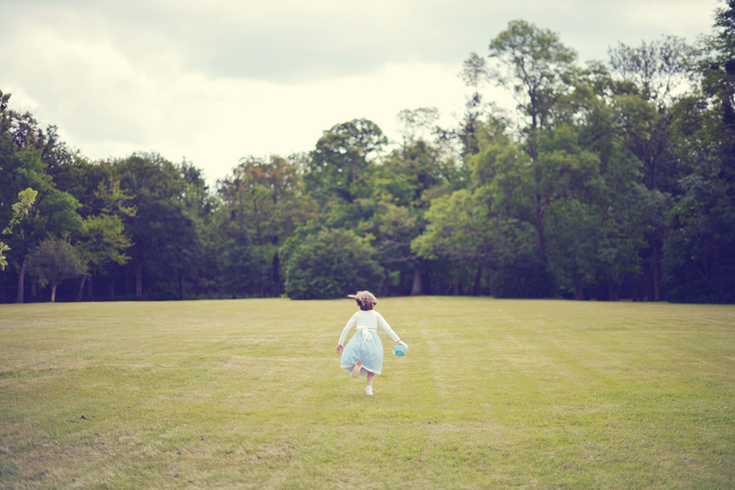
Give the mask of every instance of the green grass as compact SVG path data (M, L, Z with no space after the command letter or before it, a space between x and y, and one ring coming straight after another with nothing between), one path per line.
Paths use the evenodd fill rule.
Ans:
M525 488L735 488L735 306L494 300L486 298L382 298L378 308L411 348L403 359L388 354L392 341L381 332L387 355L372 398L364 395L364 377L357 381L338 368L339 358L333 351L343 325L356 308L351 300L295 302L283 299L185 302L0 305L0 488L130 488L426 489Z

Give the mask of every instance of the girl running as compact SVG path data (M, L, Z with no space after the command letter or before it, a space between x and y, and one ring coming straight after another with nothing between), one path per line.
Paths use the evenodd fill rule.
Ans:
M383 358L383 345L377 334L377 326L381 326L396 343L408 347L398 336L380 313L372 309L378 302L374 295L368 291L360 291L356 294L348 296L355 299L360 311L356 312L348 321L341 334L338 345L335 350L338 353L342 353L340 367L347 370L355 378L367 374L367 380L366 395L373 395L373 379L376 374L381 374ZM349 332L354 326L357 333L351 338L346 347L342 347Z

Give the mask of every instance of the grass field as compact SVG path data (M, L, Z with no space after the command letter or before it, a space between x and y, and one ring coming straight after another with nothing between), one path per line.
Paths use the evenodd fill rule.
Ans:
M160 488L346 489L607 488L735 488L735 306L500 300L485 298L418 297L381 299L378 309L411 348L403 359L390 355L391 340L381 331L386 357L372 397L364 396L364 377L356 381L338 368L339 358L333 351L342 327L356 308L351 300L294 302L286 299L148 303L107 303L0 305L0 488L119 489Z

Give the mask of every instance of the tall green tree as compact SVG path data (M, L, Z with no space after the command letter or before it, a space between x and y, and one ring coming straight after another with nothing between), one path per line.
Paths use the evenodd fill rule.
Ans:
M136 215L124 217L126 230L133 244L130 250L135 279L135 296L138 301L144 298L144 274L147 279L149 297L184 299L185 284L192 284L196 275L196 262L201 253L202 244L193 218L186 205L186 192L189 188L182 172L182 167L174 164L156 154L138 153L112 163L113 177L119 180L121 189L130 196L129 205L136 209Z
M358 197L367 197L370 193L369 180L374 167L374 159L388 142L380 128L368 119L356 119L335 125L319 139L313 152L304 178L307 191L322 205L336 198L338 202L352 204Z
M674 107L674 130L679 144L677 155L690 171L681 181L685 193L667 215L672 231L663 249L664 281L670 300L690 302L735 302L735 259L731 251L735 248L735 1L729 0L715 14L715 33L703 39L690 62L691 72L697 84L696 90L679 101Z
M402 144L387 155L376 170L372 184L373 194L368 206L373 215L365 221L364 230L373 236L379 260L386 270L386 278L390 277L390 271L398 272L400 276L407 274L411 277L410 295L425 294L428 270L436 268L436 264L431 264L412 249L411 242L424 231L426 224L425 215L432 199L448 192L461 181L460 170L452 156L435 136L435 122L438 118L438 111L434 108L427 107L414 110L403 110L398 114L397 119L401 128ZM386 282L382 292L387 293L390 285Z
M617 47L608 49L611 69L624 80L632 85L634 92L644 100L653 102L658 107L670 106L676 89L679 85L685 81L685 55L688 48L684 39L676 36L661 36L661 38L649 42L643 41L639 46L633 47L619 42Z
M682 176L680 165L681 161L675 154L676 141L671 129L673 119L671 110L677 87L686 80L685 57L688 47L682 38L671 36L663 36L659 39L632 47L621 43L609 50L610 62L618 89L613 96L614 102L619 111L620 124L628 148L642 163L641 183L647 188L649 194L643 198L648 203L647 222L642 224L648 245L641 249L643 271L647 279L647 297L657 301L663 298L662 285L662 251L669 231L664 214L674 197L681 192L679 181Z
M583 297L583 283L598 281L605 262L617 255L620 233L616 230L621 225L615 214L605 211L614 209L611 196L603 191L608 186L613 186L630 196L631 177L637 175L635 159L621 143L615 109L610 106L610 87L614 85L603 66L592 63L584 70L575 65L576 53L563 45L556 34L521 21L514 21L490 43L489 65L473 54L466 63L466 69L474 75L465 77L472 82L479 76L508 89L517 102L517 111L509 129L502 117L492 117L478 134L478 152L467 158L474 187L488 197L489 219L503 217L510 230L523 230L521 223L532 229L536 244L536 266L530 267L526 245L517 247L517 257L506 257L500 266L505 276L513 276L514 263L520 267L516 274L554 274L558 287L568 280L578 299ZM543 294L535 287L532 295L552 295L551 288ZM631 269L617 258L622 271ZM521 244L528 242L517 238L507 242ZM554 281L539 281L552 287ZM615 183L625 175L625 183Z
M473 295L482 295L482 282L483 270L496 269L501 261L524 247L524 239L530 235L522 222L508 218L492 208L493 202L487 188L482 187L474 190L462 189L433 200L426 216L428 224L424 233L412 241L411 247L418 255L427 259L445 258L454 262L459 269L469 268L473 271L471 289ZM454 281L459 282L458 274Z
M55 127L49 126L44 128L29 112L17 112L8 107L9 94L0 94L0 180L3 184L0 188L0 219L9 219L12 212L11 206L19 192L30 187L38 192L35 205L8 240L8 245L15 252L8 264L16 279L16 302L21 303L25 301L27 258L30 251L46 237L59 237L82 229L82 220L77 211L81 204L70 194L57 188L51 174L53 168L61 162L76 158L58 138Z
M547 222L550 235L550 264L559 287L573 290L575 299L585 299L584 289L606 282L607 294L593 293L598 298L613 299L615 289L627 274L636 274L639 270L637 250L642 244L642 230L646 214L650 209L647 189L640 183L642 164L626 146L619 124L618 110L607 98L594 96L587 99L579 123L575 125L575 140L580 149L590 155L591 163L588 175L564 198L551 206Z
M47 284L51 284L51 302L55 302L57 286L64 280L81 276L87 272L87 265L79 251L65 239L48 238L42 241L31 251L28 258L29 270L31 274L38 278L40 284L43 288Z
M108 181L100 183L97 189L93 194L100 206L95 212L84 218L84 228L79 239L78 248L89 265L89 274L82 277L76 301L81 301L85 282L89 284L89 299L92 299L92 275L107 276L113 264L123 266L130 260L130 256L125 253L132 244L125 230L123 218L135 216L136 209L125 204L132 198L120 189L119 181ZM114 297L114 289L110 288L110 297Z
M280 296L283 282L280 248L298 227L316 216L316 201L304 192L301 160L298 154L288 158L273 155L268 160L251 157L242 159L231 175L219 182L218 191L222 204L218 212L221 262L221 276L229 293L243 295Z
M521 20L509 22L508 28L491 41L489 47L489 57L491 62L486 71L489 81L505 88L516 101L518 113L523 117L522 129L529 135L526 145L530 157L535 160L537 156L535 132L549 125L561 115L560 109L564 108L565 97L574 89L570 82L570 78L575 70L576 52L562 44L557 34L547 29L540 29L534 25Z
M510 216L529 223L535 228L538 245L538 261L545 267L547 260L547 241L544 216L550 204L568 195L572 182L582 179L590 165L590 155L580 151L573 142L571 127L567 122L572 114L571 96L575 89L574 84L576 52L562 44L557 34L537 27L524 21L512 21L507 28L491 41L489 48L490 65L484 69L489 81L507 89L517 102L520 130L524 136L522 144L527 160L523 164L499 168L495 179L498 187L505 189L500 195L507 199L506 208Z

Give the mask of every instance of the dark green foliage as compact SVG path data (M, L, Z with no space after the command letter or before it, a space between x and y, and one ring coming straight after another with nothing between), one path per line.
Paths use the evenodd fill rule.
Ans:
M144 258L149 276L155 282L157 292L166 291L163 295L159 294L156 299L185 299L184 282L188 283L192 282L201 246L193 220L187 214L180 203L174 200L160 200L142 204L138 210L143 227L138 227L139 237L146 248Z
M710 256L708 261L700 237L689 235L686 230L677 230L667 241L664 250L664 269L663 284L667 295L666 299L671 302L688 303L735 303L735 256L732 252L735 248L735 240L720 243L730 252L714 254Z
M273 156L267 159L251 157L242 159L231 175L217 183L220 205L214 216L216 232L210 234L209 241L216 250L215 257L220 269L219 278L220 291L227 297L236 296L282 296L283 282L279 251L286 239L315 213L316 203L308 196L303 194L300 155L294 155L288 158Z
M267 282L269 269L267 257L263 256L262 251L253 246L248 233L243 227L235 227L231 221L223 230L222 242L223 246L221 261L221 269L220 278L223 290L228 296L239 297L257 296Z
M545 298L552 297L554 293L553 279L546 269L538 260L536 255L520 255L514 260L502 266L491 280L491 287L492 295L497 298Z
M194 185L185 179L187 175L191 181L191 168L174 164L156 154L138 153L112 163L113 174L120 182L121 189L132 197L129 203L136 208L136 214L125 218L125 225L133 243L128 252L132 258L130 271L135 278L135 299L185 299L189 286L194 280L202 249L196 218L200 211L195 200L187 200L188 196L196 195Z
M667 214L670 233L663 248L663 280L668 300L673 301L707 303L735 303L735 193L735 73L727 66L735 57L735 2L729 0L725 9L718 9L715 20L716 34L705 39L695 54L693 75L700 79L701 90L681 99L674 109L675 121L674 128L682 162L691 174L680 180L683 195Z
M358 290L378 291L383 279L383 270L373 257L375 252L369 243L350 231L339 230L323 230L302 237L296 236L292 238L297 243L291 243L291 252L286 261L286 293L290 299L324 299L341 298Z
M664 273L663 281L668 301L694 303L735 303L735 229L735 208L728 202L727 187L720 182L693 177L686 180L687 194L669 213L672 231L663 249L663 259Z

